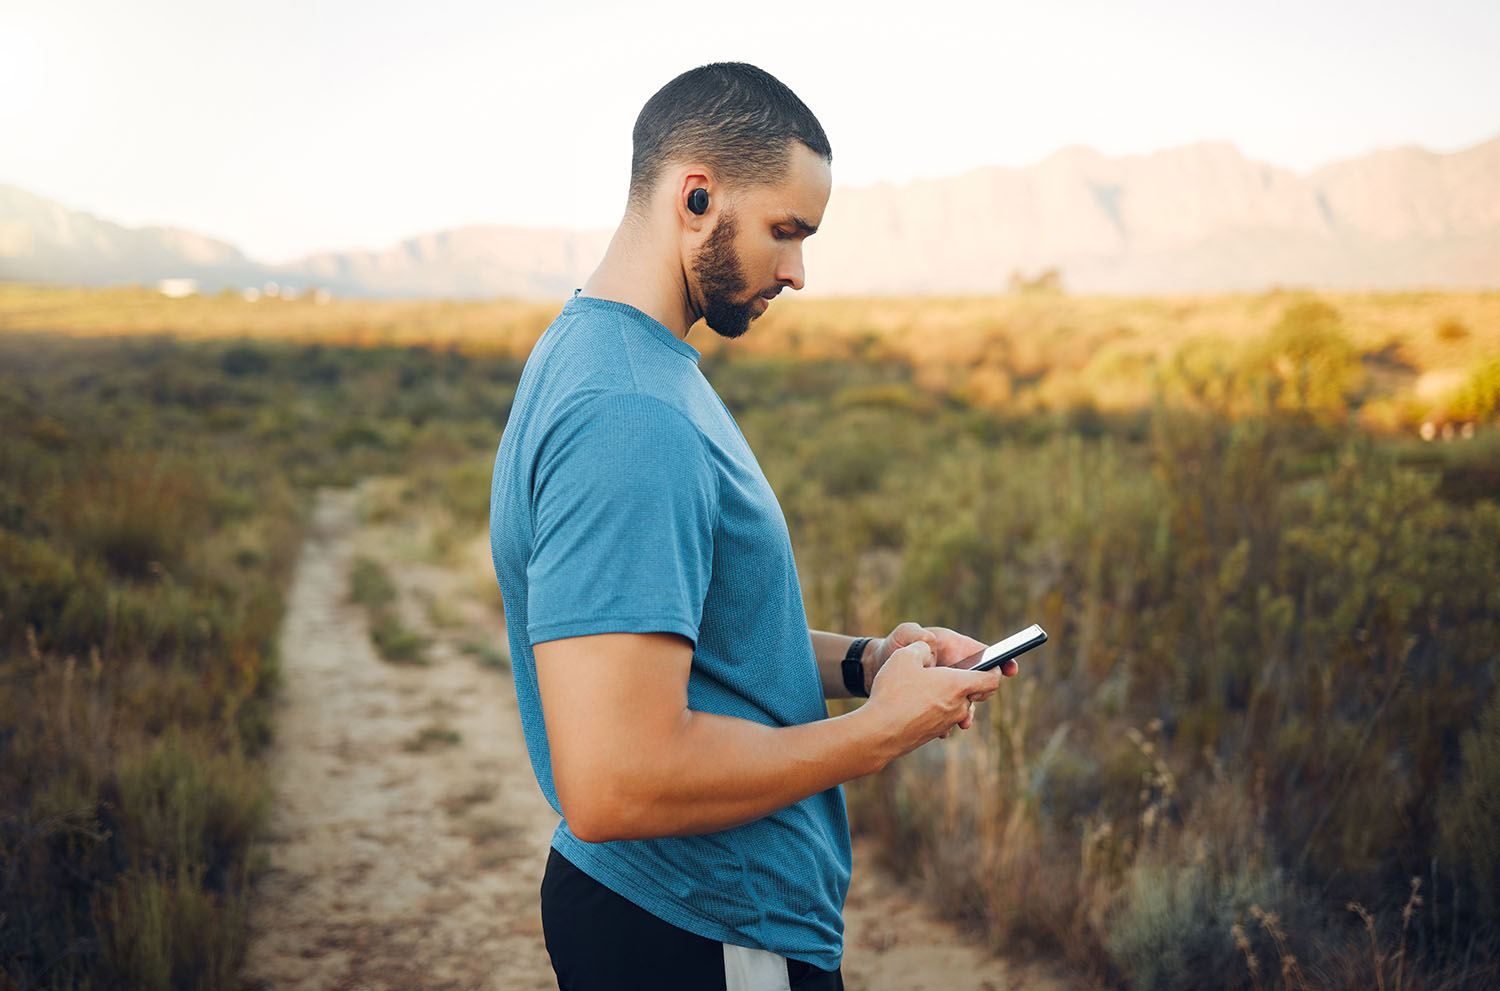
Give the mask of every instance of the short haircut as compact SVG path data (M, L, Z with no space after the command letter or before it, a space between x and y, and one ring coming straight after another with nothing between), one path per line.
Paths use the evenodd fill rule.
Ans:
M730 186L776 184L787 172L789 146L794 139L831 163L831 148L823 128L811 111L787 86L762 69L745 63L713 63L684 72L661 88L643 107L633 128L633 150L629 201L643 202L668 165L675 162L701 162L713 169L716 180Z

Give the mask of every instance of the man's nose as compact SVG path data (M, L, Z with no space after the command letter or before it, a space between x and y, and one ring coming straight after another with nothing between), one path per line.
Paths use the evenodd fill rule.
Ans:
M777 274L778 281L794 290L799 290L803 288L805 283L805 275L801 249L799 244L784 258Z

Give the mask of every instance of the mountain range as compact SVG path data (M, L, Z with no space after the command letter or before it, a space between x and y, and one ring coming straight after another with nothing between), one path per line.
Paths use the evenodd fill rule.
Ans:
M1201 143L1115 159L1083 147L1067 148L1025 168L984 167L948 178L835 189L819 234L805 245L810 292L822 294L994 294L1053 269L1070 292L1115 294L1254 291L1280 285L1337 289L1500 288L1500 140L1499 136L1464 151L1442 154L1415 147L1382 150L1302 174L1248 159L1230 143ZM580 285L603 253L610 232L473 225L415 236L383 250L321 252L281 266L258 262L224 241L169 227L126 228L8 185L0 185L0 280L84 285L151 284L166 278L192 278L205 291L275 282L300 288L322 287L338 295L558 298Z

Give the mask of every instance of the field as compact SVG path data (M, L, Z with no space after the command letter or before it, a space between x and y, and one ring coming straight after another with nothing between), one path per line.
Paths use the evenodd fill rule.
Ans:
M984 932L998 950L1061 960L1083 983L1135 988L1256 988L1481 987L1500 979L1500 699L1494 690L1500 629L1500 294L1323 295L1279 292L1250 297L1112 300L1033 292L995 299L783 301L740 343L699 339L704 371L734 412L780 498L794 537L812 626L876 634L907 618L994 639L1035 620L1053 635L967 734L927 748L849 789L853 825L951 915ZM272 646L312 490L390 475L433 514L436 554L484 529L489 468L525 354L556 308L542 305L165 298L140 290L83 292L0 286L0 979L24 987L234 987L267 792L263 762L278 667Z

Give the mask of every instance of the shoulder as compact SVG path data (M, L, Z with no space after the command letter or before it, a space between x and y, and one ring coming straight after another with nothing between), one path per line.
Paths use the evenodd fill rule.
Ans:
M657 460L708 459L707 442L702 428L679 404L654 393L630 390L598 390L578 394L560 411L544 445L560 452L578 446L586 447L605 464L625 458L635 460L646 458Z
M543 521L553 521L578 533L589 531L595 538L624 522L643 533L650 533L650 526L668 519L710 521L717 516L720 494L719 472L704 434L681 410L653 395L631 392L607 392L578 398L546 433L537 452L531 495Z
M697 351L635 308L608 300L575 298L543 333L527 362L523 387L548 395L556 411L581 395L612 392L649 394L683 410L685 397L706 386L697 365Z

